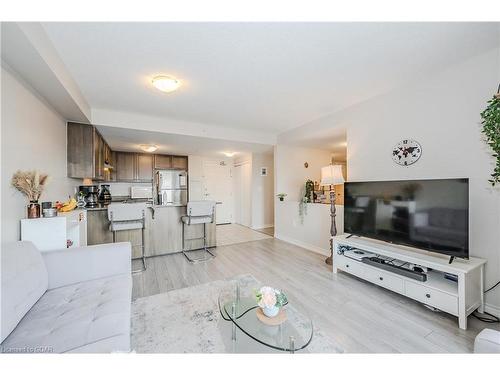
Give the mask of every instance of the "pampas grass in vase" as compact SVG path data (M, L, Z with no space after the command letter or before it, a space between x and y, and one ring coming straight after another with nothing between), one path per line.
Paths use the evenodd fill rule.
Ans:
M11 183L13 187L14 187L26 196L29 202L28 209L28 218L36 218L40 217L40 206L38 202L43 191L48 182L49 178L47 174L41 174L36 170L34 171L18 171L13 175Z

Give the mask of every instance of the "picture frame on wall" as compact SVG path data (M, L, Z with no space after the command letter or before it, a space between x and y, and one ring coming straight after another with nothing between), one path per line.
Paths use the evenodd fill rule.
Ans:
M267 167L261 167L260 174L262 176L267 176L268 174L268 172Z

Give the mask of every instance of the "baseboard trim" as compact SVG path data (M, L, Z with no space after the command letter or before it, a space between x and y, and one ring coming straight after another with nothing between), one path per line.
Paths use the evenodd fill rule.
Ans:
M265 224L262 226L254 226L250 227L251 229L256 230L265 229L274 227L274 224Z
M497 317L500 317L500 307L496 306L486 303L485 304L485 312L489 313Z
M330 250L326 250L317 246L306 243L277 233L275 233L275 238L276 238L283 241L303 248L309 251L311 251L320 254L324 256L329 256L330 254Z

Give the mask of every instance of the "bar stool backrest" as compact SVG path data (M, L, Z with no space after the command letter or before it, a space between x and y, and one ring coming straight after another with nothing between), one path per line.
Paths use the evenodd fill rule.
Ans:
M216 203L215 201L190 201L187 205L187 216L193 217L208 216L214 216Z
M147 207L145 203L112 203L107 206L108 218L111 221L131 221L142 220L145 215L146 207Z

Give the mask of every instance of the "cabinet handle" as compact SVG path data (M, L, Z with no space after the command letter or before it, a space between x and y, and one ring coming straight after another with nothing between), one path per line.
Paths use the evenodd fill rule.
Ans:
M349 268L349 264L348 265L347 263L346 268Z
M427 293L426 296L428 298L432 297L431 296L431 295Z
M379 277L379 280L382 281L383 281L383 277Z
M155 209L153 207L149 207L150 211L151 210L152 214L152 218L154 221L155 217Z

